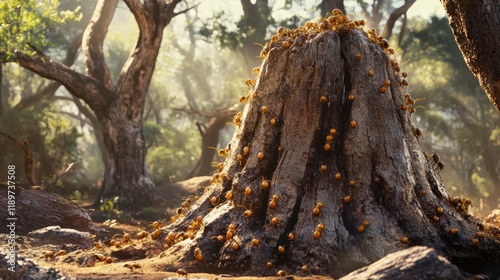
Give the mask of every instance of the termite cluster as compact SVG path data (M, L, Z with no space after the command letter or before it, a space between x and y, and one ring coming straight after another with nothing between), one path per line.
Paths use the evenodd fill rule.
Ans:
M175 244L183 240L191 239L192 240L194 239L196 234L203 226L203 216L199 216L192 220L189 225L185 231L175 232L169 232L164 239L164 242L163 247L165 250L169 248Z
M457 197L450 197L450 204L456 209L463 214L468 214L468 210L469 206L472 206L472 204L471 200L467 198Z
M56 251L46 251L44 254L45 260L48 261L54 259L56 257L63 256L67 254L67 251L63 249Z
M281 47L288 50L293 44L295 39L299 37L304 37L304 40L310 40L318 34L329 30L333 30L337 32L342 32L347 30L362 29L365 24L365 20L350 20L348 16L344 14L339 10L335 9L330 16L321 19L316 22L312 22L310 21L306 22L304 26L299 26L298 28L294 29L279 27L276 34L272 36L270 42L266 43L261 51L260 56L263 60L266 58L270 50L274 47ZM259 73L256 69L254 73Z

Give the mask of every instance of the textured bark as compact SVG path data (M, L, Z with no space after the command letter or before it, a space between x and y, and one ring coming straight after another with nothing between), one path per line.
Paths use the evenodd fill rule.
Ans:
M473 264L478 269L491 270L490 265L500 263L498 239L484 235L476 246L472 244L479 222L450 203L450 196L425 156L413 132L410 112L401 110L403 96L399 73L394 72L389 56L361 30L341 27L336 31L310 32L291 38L289 48L283 47L283 40L271 43L254 88L250 90L251 101L244 109L242 117L243 123L227 147L228 155L223 168L205 193L196 203L184 208L177 222L166 228L166 232L191 232L194 237L171 245L165 254L173 254L177 261L166 268L187 267L192 271L242 271L249 274L275 275L279 269L301 274L300 267L307 265L310 273L339 276L371 263L390 253L415 245L432 247L458 265ZM330 150L325 150L326 139L332 127L336 129ZM193 252L197 246L205 257L202 263L195 262ZM392 82L384 94L379 91L387 79ZM199 230L192 226L199 215L203 218ZM325 227L317 239L312 237L320 224ZM228 239L224 238L231 224L235 226ZM312 213L319 203L323 204L317 216ZM263 179L269 180L269 188L262 187ZM251 245L254 237L261 242L258 246ZM245 215L246 210L252 210L251 218ZM293 241L287 237L292 231L294 235ZM354 95L354 101L349 101L348 94ZM285 253L279 253L279 246L283 246ZM455 235L450 232L452 228L459 230ZM222 236L222 242L217 241L216 236ZM401 242L403 237L409 238L406 243ZM266 269L267 261L274 265ZM343 202L348 194L351 201ZM229 190L233 198L226 197ZM350 126L354 119L356 126Z
M60 63L48 59L33 57L20 52L15 53L20 66L41 76L58 82L64 85L70 93L86 102L99 117L103 116L106 112L107 107L112 102L115 97L113 92L109 90L96 79L83 75Z
M133 208L138 205L142 206L153 205L161 205L164 201L154 184L147 170L145 160L146 153L145 144L143 133L142 120L136 121L125 118L111 116L109 119L100 119L107 153L106 155L107 161L105 168L104 180L102 189L100 195L97 199L120 197L120 204L125 205L129 208Z
M95 78L109 89L111 89L113 85L110 72L105 60L105 57L103 51L103 43L107 33L109 24L110 24L117 6L118 0L110 0L106 1L99 1L89 24L88 24L83 36L84 36L82 48L84 53L84 60L88 76Z
M497 50L500 43L500 4L495 0L466 1L450 0L441 0L449 19L451 28L454 34L457 44L465 59L467 65L472 72L479 81L481 86L494 106L500 111L500 57Z

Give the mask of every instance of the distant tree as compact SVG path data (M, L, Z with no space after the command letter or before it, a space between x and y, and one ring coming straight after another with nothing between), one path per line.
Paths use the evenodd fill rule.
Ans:
M12 58L21 66L46 78L54 80L64 85L71 94L85 102L93 112L101 125L107 156L102 192L96 200L96 204L104 198L120 197L120 205L133 207L148 206L164 202L150 177L145 164L146 148L143 133L143 111L148 90L154 70L158 53L162 42L164 28L169 24L172 18L181 13L173 11L182 0L175 0L168 3L158 0L152 1L124 0L136 20L140 31L137 43L124 66L115 84L112 79L103 51L103 43L119 0L99 0L93 16L84 33L82 46L86 73L82 74L62 64L52 60L45 53L38 52L37 58L24 50L18 50L9 55L4 55L3 58ZM4 52L11 49L1 48Z
M34 160L35 173L37 181L49 184L66 168L68 164L79 159L79 150L76 144L79 133L74 129L69 129L69 123L63 116L51 113L60 107L55 102L55 93L60 87L60 83L45 80L30 72L3 62L0 65L0 128L1 129L21 139L27 139L35 155ZM0 5L0 13L3 20L0 33L3 39L0 44L2 49L17 48L32 51L27 44L17 45L17 40L23 41L27 40L38 45L37 49L44 52L50 52L67 66L71 66L76 60L81 43L84 26L81 22L86 21L90 18L93 1L88 1L83 9L78 8L81 1L61 1L59 7L48 1L42 6L36 5L32 2L22 1L3 1ZM1 138L0 145L7 150L0 159L0 165L5 162L14 163L18 166L22 166L23 159L20 152L5 138ZM13 59L12 53L4 52L3 56L8 55ZM2 170L0 176L6 171Z

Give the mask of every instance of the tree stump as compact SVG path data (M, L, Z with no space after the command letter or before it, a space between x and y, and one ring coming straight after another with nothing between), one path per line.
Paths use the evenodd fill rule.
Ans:
M295 30L280 29L260 54L264 58L256 81L249 80L248 103L235 122L241 124L225 150L218 153L227 157L202 197L195 202L185 204L173 224L165 228L167 255L173 255L176 261L166 267L174 271L179 267L188 267L190 271L225 271L233 273L272 275L288 273L304 273L325 274L337 277L378 260L388 254L411 246L422 245L434 248L457 265L471 264L468 269L488 270L500 262L499 241L482 231L481 224L468 214L463 202L454 200L446 190L437 173L439 167L423 153L418 141L419 132L412 124L411 115L414 111L411 97L405 95L406 73L401 72L387 41L376 35L374 30L363 31L361 21L349 21L346 16L334 12L334 16Z

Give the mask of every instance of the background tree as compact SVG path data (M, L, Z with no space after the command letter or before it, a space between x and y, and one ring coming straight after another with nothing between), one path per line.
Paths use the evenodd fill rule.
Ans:
M153 202L159 203L163 201L153 183L145 165L146 153L142 121L144 105L163 35L163 30L177 13L173 11L180 0L168 4L163 1L124 1L136 19L140 31L136 46L125 64L115 85L105 61L103 50L103 43L118 1L112 1L99 1L92 18L85 31L82 45L85 60L86 74L79 73L57 62L50 60L45 54L38 52L39 57L34 57L22 51L15 51L13 56L19 65L44 77L55 80L64 85L71 94L81 99L92 109L102 128L107 153L107 157L102 194L97 200L118 196L122 204L133 206L149 205Z
M37 181L53 187L57 176L62 174L70 162L80 161L80 150L77 144L79 134L64 117L53 113L62 109L56 101L55 93L61 85L56 82L49 82L28 71L21 69L16 65L2 63L1 75L0 108L1 129L21 139L27 139L35 154L35 173ZM31 2L19 1L5 1L0 4L0 12L4 21L1 36L6 40L2 40L1 47L6 49L13 48L16 40L37 44L39 50L50 53L62 61L64 65L71 66L75 62L81 42L81 34L85 26L81 21L86 21L90 18L89 9L93 9L92 3L88 3L83 9L79 8L80 1L64 1L58 6L48 2L43 6L35 5ZM0 160L0 164L13 163L20 167L23 167L23 155L6 139L1 137L0 142L3 151ZM82 172L78 174L72 184L81 185L86 179ZM78 164L73 171L78 172L82 168ZM26 48L27 44L23 44L20 48ZM6 174L3 169L0 174ZM2 53L8 56L12 54ZM69 12L82 10L80 12ZM58 16L59 11L62 15Z

